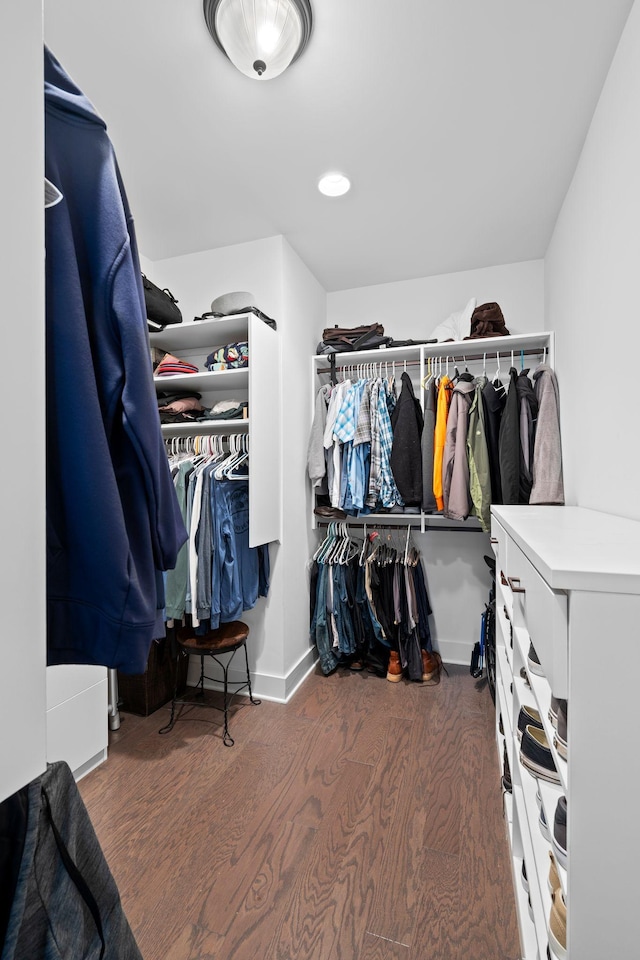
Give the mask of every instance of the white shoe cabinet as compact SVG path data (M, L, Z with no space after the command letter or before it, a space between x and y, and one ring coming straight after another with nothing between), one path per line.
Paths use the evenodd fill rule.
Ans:
M493 506L492 511L492 544L496 557L496 736L501 770L505 743L511 772L513 794L505 793L505 815L507 819L523 957L527 960L546 960L551 897L548 886L550 844L540 829L537 787L551 836L558 797L567 795L567 870L558 868L567 906L567 957L571 960L640 957L640 908L637 901L637 871L640 860L640 822L636 790L640 784L639 725L637 698L640 651L640 523L577 507L531 506ZM523 703L539 709L561 779L560 786L535 778L519 763L518 713ZM568 700L568 754L564 762L553 745L554 730L548 716L551 695ZM527 654L532 640L545 677L536 676L527 669ZM531 908L522 883L522 862L526 867ZM530 687L520 675L524 666Z

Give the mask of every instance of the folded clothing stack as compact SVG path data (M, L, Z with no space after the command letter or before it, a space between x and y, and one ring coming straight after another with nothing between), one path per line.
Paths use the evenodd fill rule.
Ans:
M162 392L158 394L157 399L158 407L161 423L175 423L192 422L200 420L207 412L200 402L200 394L195 392L181 391L170 393Z
M245 401L231 400L218 401L209 411L205 411L204 417L207 419L225 420L229 419L246 419L248 415L248 403Z
M167 352L155 369L155 376L171 376L198 373L198 367L190 362L183 360L168 353Z
M207 357L205 363L206 369L210 371L216 371L246 367L249 361L248 342L242 342L232 343L224 346L215 348Z

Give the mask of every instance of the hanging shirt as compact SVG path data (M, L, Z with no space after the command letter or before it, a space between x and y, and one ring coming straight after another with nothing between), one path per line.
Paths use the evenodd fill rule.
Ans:
M401 392L391 418L393 433L393 443L390 464L395 482L405 505L419 506L422 499L422 467L421 444L423 425L423 417L420 405L415 396L410 376L404 371L401 379L402 385Z
M443 486L443 458L446 439L446 427L453 385L449 377L445 375L440 378L438 386L436 420L434 439L433 488L437 509L441 511L444 507Z
M426 386L425 391L424 422L421 441L423 491L422 489L422 510L426 513L436 512L437 506L433 490L434 448L436 412L436 393L435 382L433 377Z
M503 504L517 504L519 500L520 452L520 421L518 395L516 386L517 378L517 372L515 368L511 368L509 375L509 386L501 422L499 438L499 454L502 500Z
M530 499L531 504L564 504L563 474L560 429L559 410L559 394L557 380L554 372L547 364L540 364L533 374L535 394L539 404L533 456L533 484Z
M496 378L493 382L488 382L484 388L482 395L484 411L485 432L489 456L491 492L491 502L495 504L502 504L502 492L500 472L499 447L499 436L501 419L506 400L506 391L501 381Z
M467 440L469 411L474 390L473 382L461 378L453 390L447 422L445 447L443 457L443 487L444 515L451 519L463 520L468 517L470 506L469 483L469 469L467 457Z
M491 481L490 476L489 454L486 437L483 398L483 391L487 382L486 377L479 377L475 382L475 390L470 409L467 439L471 508L471 514L478 517L485 532L490 532Z

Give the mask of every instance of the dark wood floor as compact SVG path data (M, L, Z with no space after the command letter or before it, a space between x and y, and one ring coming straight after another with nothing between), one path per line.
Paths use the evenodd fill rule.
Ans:
M81 781L81 791L121 894L125 910L145 960L491 960L513 960L520 955L489 692L470 677L468 669L452 668L439 686L389 682L365 673L312 674L287 706L266 702L253 707L240 700L230 723L235 747L223 747L218 711L194 710L166 736L156 733L167 717L166 707L145 719L126 714L119 732L111 734L109 761Z

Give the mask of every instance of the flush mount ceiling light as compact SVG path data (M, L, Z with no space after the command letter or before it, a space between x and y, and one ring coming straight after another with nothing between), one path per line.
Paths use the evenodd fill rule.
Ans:
M329 173L320 178L318 184L318 188L321 193L327 196L334 197L341 196L347 193L351 186L350 180L342 174L333 172L335 173Z
M280 74L301 55L309 40L312 26L312 15L309 0L203 0L204 15L207 27L215 42L234 65L246 76L256 79L272 79Z

